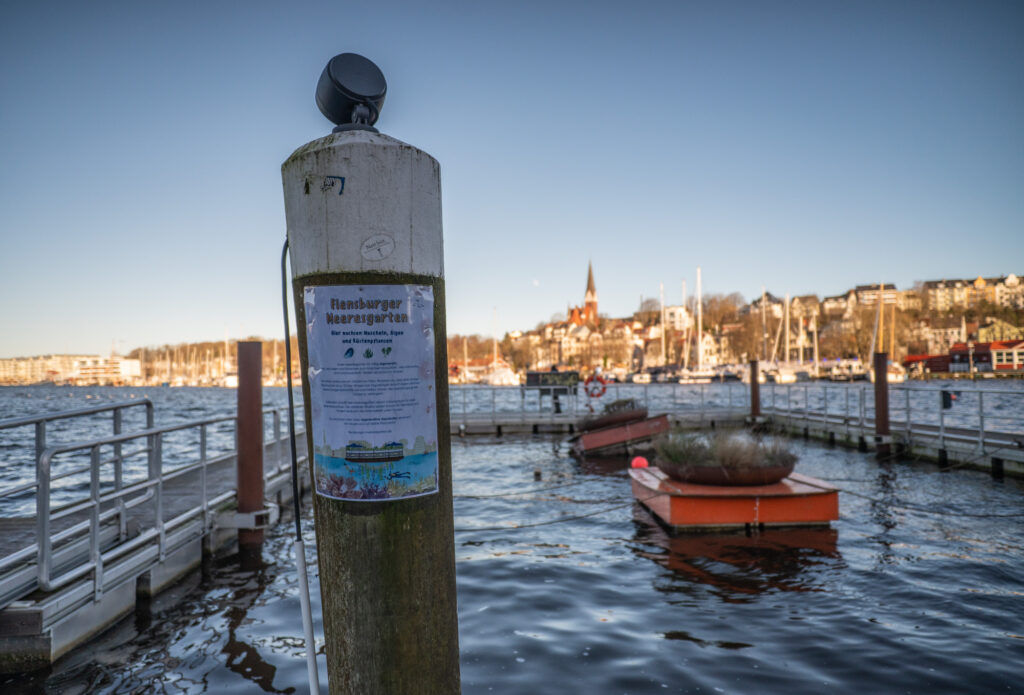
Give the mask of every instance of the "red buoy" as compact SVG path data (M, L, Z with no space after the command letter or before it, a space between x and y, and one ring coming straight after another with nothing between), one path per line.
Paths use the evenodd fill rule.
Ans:
M642 456L637 456L632 459L631 464L631 468L648 468L649 464L646 458Z

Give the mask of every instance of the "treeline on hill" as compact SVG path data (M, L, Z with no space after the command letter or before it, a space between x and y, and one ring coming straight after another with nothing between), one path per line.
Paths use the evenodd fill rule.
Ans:
M703 302L703 326L705 331L716 336L728 336L729 351L735 355L760 355L766 350L770 354L782 320L769 316L764 327L758 311L741 316L740 309L747 304L739 293L705 295ZM924 319L932 323L982 323L993 318L1015 326L1024 326L1024 310L981 302L976 307L956 308L946 311L917 310L897 311L895 317L896 343L910 354L925 352L927 347L907 339L910 329ZM847 321L821 315L818 322L819 350L821 358L853 357L867 355L875 326L876 307L861 306ZM225 354L234 362L237 340L157 345L134 349L126 356L142 360L145 370L155 370L188 365L206 365L224 360ZM490 336L452 334L447 337L448 361L461 361L465 355L471 360L490 359L495 346ZM264 370L284 373L285 354L284 341L249 337L244 340L262 341ZM625 320L636 320L647 327L660 322L660 305L658 299L644 299L638 312ZM498 353L519 369L526 365L526 355L518 355L510 336L506 335L498 341ZM296 370L299 361L298 340L292 336L292 360ZM603 330L620 320L601 315L598 330ZM682 334L671 330L668 335L675 351L681 343ZM565 314L554 314L548 322L565 321ZM690 310L696 313L696 299L691 297L687 303ZM885 332L891 331L891 317L887 311ZM547 322L542 321L535 327L540 330ZM678 360L678 356L669 354L670 360Z
M192 368L212 371L215 364L222 369L226 358L229 366L233 366L236 358L238 340L233 339L225 341L209 341L190 343L167 344L137 348L128 353L127 357L141 360L145 378L151 372L171 369L175 370ZM268 373L275 371L284 374L286 355L284 340L268 340L253 335L242 340L262 342L262 354L263 372ZM297 369L299 362L298 339L292 336L291 345L293 369Z
M454 334L447 337L447 352L449 361L462 361L465 354L470 360L491 358L493 354L493 341L491 337L483 336L477 334L469 335ZM510 339L506 336L503 340L499 341L498 350L499 355L507 354L507 349Z
M705 295L703 299L703 331L725 340L731 357L771 355L783 347L775 344L785 319L773 317L769 312L763 325L760 312L752 311L744 315L740 310L748 304L739 293ZM895 324L895 343L898 353L917 354L927 352L927 344L911 338L913 329L923 321L935 326L964 322L968 324L983 324L992 319L1004 321L1013 326L1024 326L1024 310L982 302L973 307L938 311L923 309L896 311L894 316L886 309L885 334L886 347L891 339L889 334ZM859 306L849 318L822 315L819 304L817 324L819 355L824 359L864 357L869 353L877 319L877 306ZM464 344L469 359L489 359L494 345L490 337L453 335L448 338L448 360L462 361ZM648 298L642 301L640 309L625 320L635 320L646 326L655 325L661 321L660 300ZM498 343L499 353L517 369L529 366L529 358L506 334ZM671 329L667 334L668 340L667 357L670 362L680 362L684 333ZM598 329L603 331L621 319L600 315ZM548 323L565 321L565 314L556 314L534 326L539 331ZM696 316L696 299L691 297L686 304ZM792 330L797 330L798 316L791 316ZM805 328L810 339L812 324L805 318Z

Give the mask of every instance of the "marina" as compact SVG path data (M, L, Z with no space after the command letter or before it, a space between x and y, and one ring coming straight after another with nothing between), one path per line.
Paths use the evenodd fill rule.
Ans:
M892 441L905 456L987 470L999 474L1024 475L1024 390L1018 382L1006 382L998 388L966 387L956 383L932 381L925 385L899 384L889 388L889 422ZM873 384L863 381L851 383L824 383L766 384L760 388L760 411L773 428L798 436L806 436L866 451L876 447ZM557 433L576 434L579 423L591 415L590 408L600 407L583 393L562 397L558 413L547 399L526 389L468 386L451 388L451 431L454 436ZM691 428L744 425L751 414L749 383L728 382L703 385L609 383L604 401L633 400L652 415L665 414L672 426ZM943 401L956 392L956 400Z
M851 495L843 495L838 518L827 515L833 529L826 528L824 536L811 527L801 535L789 529L794 519L782 519L783 530L772 529L770 516L754 518L753 537L746 521L733 519L745 528L738 536L726 533L690 542L667 535L665 529L675 525L670 511L658 514L657 503L646 499L664 482L658 482L656 469L629 469L628 458L584 457L573 460L568 453L571 446L568 433L576 428L576 416L589 410L574 401L587 396L562 396L565 412L559 414L505 410L517 401L527 403L526 397L520 398L519 389L480 390L487 387L464 387L451 390L452 433L465 435L454 439L460 624L465 692L487 692L486 688L501 684L510 670L502 655L508 651L486 636L494 632L478 620L475 613L491 613L510 617L511 606L483 587L495 583L506 586L508 581L501 577L515 567L521 565L522 579L513 584L516 592L538 599L533 588L535 580L556 593L560 601L573 603L594 600L583 596L570 599L561 584L558 588L546 584L568 582L568 586L576 586L580 578L572 579L577 572L569 560L581 554L585 564L578 569L587 577L592 571L614 567L628 576L666 572L671 584L697 591L695 595L718 591L747 595L746 581L738 578L752 573L755 579L753 596L762 596L759 602L770 599L776 590L761 553L770 548L772 553L796 553L794 557L823 558L829 567L834 559L852 554L853 549L864 542L855 534L852 546L845 546L843 529L871 526L886 502L897 507L883 513L901 519L893 528L911 522L913 526L942 514L942 508L961 513L973 524L982 523L966 497L957 496L966 506L938 494L935 485L942 482L938 489L946 489L950 473L962 482L984 487L992 475L981 476L958 467L940 476L928 463L877 463L869 454L858 452L855 445L848 450L803 441L803 425L812 430L817 425L868 429L872 413L865 399L862 409L862 389L856 386L833 386L818 397L810 384L781 387L773 393L771 384L761 391L765 419L774 419L782 430L788 428L796 437L801 462L793 475L798 484L808 485L819 493L821 486L834 486ZM105 601L107 606L119 604L106 610L113 618L103 629L97 658L102 659L103 649L134 649L139 625L188 619L176 615L176 607L167 604L161 589L176 597L182 591L223 593L211 577L227 578L229 584L240 581L247 586L251 580L242 577L264 577L256 582L273 591L282 607L295 600L293 589L271 588L291 571L281 533L269 518L261 524L271 536L263 555L269 564L256 569L242 569L241 558L232 554L230 542L241 523L230 516L230 475L216 473L217 470L229 470L232 391L215 389L154 389L127 393L127 388L61 389L56 387L28 387L1 392L9 403L19 391L23 399L36 401L32 405L51 409L64 398L77 402L99 401L85 409L100 409L107 414L102 429L110 429L110 414L122 410L124 433L102 435L95 426L79 422L88 418L73 418L50 424L47 443L50 451L65 454L84 449L81 445L60 443L67 436L87 436L89 432L114 446L119 436L126 445L131 428L128 425L133 420L143 432L159 432L167 439L167 458L179 463L187 459L188 443L175 442L173 432L185 431L203 421L208 429L207 505L198 509L198 517L194 524L167 524L162 553L157 538L149 532L151 569L138 574L129 594L113 586L129 572L132 563L122 564L119 573L115 562L103 570L105 584L99 588L89 578L90 572L67 584L71 593L51 592L49 600L38 601L34 620L25 617L32 615L32 604L25 602L31 587L22 587L20 599L9 593L0 624L9 626L5 644L9 645L11 624L19 624L21 633L35 625L44 633L48 630L54 644L74 645L61 636L61 621L79 624L96 620L104 611L96 608ZM663 419L693 428L744 422L743 394L750 398L742 383L711 385L710 387L658 384L650 386L610 385L608 396L621 397L628 394ZM599 606L607 599L582 607L580 621L571 637L563 632L569 628L556 628L549 624L552 616L562 615L557 603L543 601L526 612L538 623L517 637L519 622L511 619L508 646L514 653L510 661L512 665L528 658L532 664L553 658L549 650L551 639L578 645L579 652L574 658L588 660L595 654L613 655L617 650L608 641L597 638L588 620L601 621ZM111 692L120 692L141 676L131 666L122 673L96 669L92 660L74 649L58 652L62 658L33 677L41 682L58 683L68 678L79 682L105 683ZM672 692L693 690L707 675L692 674L680 685L680 674L658 655L657 643L670 639L656 631L649 633L653 650L645 659L651 664L650 675L607 675L613 682L621 678L633 692L661 689L662 683ZM978 494L988 501L992 494L1007 496L1005 504L990 513L1003 518L994 539L984 541L984 555L1013 551L1024 533L1015 500L1020 493L1020 483L1007 481ZM281 411L273 407L282 403L282 389L267 389L266 437L268 498L281 505L288 486L282 484ZM964 426L969 424L966 410L938 411L938 425L929 425L927 422L912 425L911 433L927 434L928 427L940 427L949 447L959 437L977 453L978 431ZM301 642L276 634L259 638L261 659L281 661L281 674L291 670L301 679ZM687 657L699 660L705 652L724 648L713 645L732 641L729 631L687 632L695 641L683 640L684 651L696 648L698 652ZM1012 443L1022 436L1019 410L1000 402L989 393L990 408L1014 414L997 421ZM37 428L29 428L33 435L16 438L11 435L15 428L1 430L5 454L9 457L15 451L33 456L38 446L32 441ZM95 525L102 553L111 553L117 547L118 523L99 519ZM635 633L638 607L619 592L607 617L609 621L619 621L617 614L629 606L628 614L634 616L622 628ZM245 610L263 616L258 622L284 626L284 615L269 605L248 603ZM505 428L500 437L496 428L475 436L466 434L467 415L488 418L490 427L501 425ZM926 401L913 391L903 398L910 398L911 421L937 414L915 405ZM17 495L0 496L6 517L27 508ZM60 561L50 561L65 577L75 573L69 558L76 553L66 546ZM795 582L809 581L813 587L818 570L813 569L818 561L802 569L797 560ZM161 406L192 401L194 405L170 411L172 425L160 425ZM587 529L587 535L604 528L610 540L594 543L576 537L577 530ZM203 655L196 663L219 674L220 653ZM219 621L216 608L201 608L196 602L187 605L205 620ZM148 539L145 527L136 526L125 540L137 543L141 551L147 546L138 539ZM635 561L638 557L655 561L626 570L624 551ZM58 493L58 508L74 509L68 490ZM533 434L530 418L560 431ZM997 430L986 430L985 447L996 449ZM746 557L732 570L717 565L723 555L733 561ZM173 493L173 482L164 481L164 498L168 501L182 495ZM164 512L169 518L183 519L181 509L173 509L170 502ZM858 510L875 509L874 518L857 519ZM696 544L701 550L694 556L680 550ZM888 497L876 495L879 483L890 489ZM768 646L756 640L749 642L751 649L764 650ZM245 692L245 675L234 686L237 692ZM137 494L144 488L125 483L124 489ZM759 670L769 665L756 659L749 667ZM254 678L268 678L265 668L249 675ZM232 671L229 663L222 677L231 683ZM992 416L982 404L981 414L993 425ZM272 516L288 518L287 505ZM5 568L13 567L11 558L24 560L24 556L8 556ZM302 628L294 623L289 634L299 636ZM644 394L614 390L644 388ZM471 412L459 412L457 404L464 402ZM758 505L757 514L770 514L766 506ZM909 475L913 484L894 484ZM634 651L649 642L643 641L629 646ZM83 547L80 555L87 563L90 555ZM13 547L9 531L4 548ZM865 509L865 495L875 501ZM1013 638L1007 637L1007 648L1013 650ZM220 610L238 611L225 603ZM549 524L561 530L542 531ZM195 692L206 692L206 686L196 686ZM961 392L961 404L971 398ZM122 409L121 404L134 402L134 406ZM316 581L315 563L309 567ZM649 615L652 627L660 622ZM721 669L712 668L707 673L720 673ZM485 482L488 475L494 475L492 483ZM303 521L308 534L310 520ZM866 481L852 486L850 480ZM766 523L766 528L759 531L758 524ZM91 633L90 645L98 639ZM937 396L936 389L925 395ZM2 586L9 587L13 584L6 580ZM126 558L144 554L128 553ZM177 526L180 532L176 535L172 527ZM314 603L318 603L314 586ZM1021 394L1008 394L1019 399ZM903 502L911 503L905 508Z
M829 528L767 529L763 532L672 536L632 495L627 459L572 459L563 434L492 434L452 439L462 688L467 693L542 691L554 684L600 692L815 692L869 687L877 692L956 691L966 682L985 692L1016 688L1020 648L1016 591L1024 577L1019 557L1024 541L1019 482L957 467L941 474L933 464L909 461L879 462L870 454L798 438L790 440L799 456L797 472L841 488L839 518ZM215 557L90 641L89 650L74 650L49 669L0 678L9 686L69 692L120 692L174 688L182 692L282 692L302 688L305 676L295 572L286 523L269 528L261 565L249 567L233 552ZM152 399L157 417L225 416L233 407L234 392L224 390L152 389L135 395ZM79 402L125 400L123 389L58 389L44 387L1 392L6 402L55 405L49 396ZM323 649L319 585L311 517L301 524L307 544L318 649ZM267 406L282 404L281 390L267 390ZM654 409L667 395L652 390Z

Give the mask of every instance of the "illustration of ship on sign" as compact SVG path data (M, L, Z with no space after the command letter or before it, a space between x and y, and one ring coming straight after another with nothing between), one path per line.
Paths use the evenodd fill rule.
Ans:
M361 442L351 442L346 446L344 457L346 461L357 463L373 463L397 461L402 459L405 455L403 443L391 442L377 447L369 446Z

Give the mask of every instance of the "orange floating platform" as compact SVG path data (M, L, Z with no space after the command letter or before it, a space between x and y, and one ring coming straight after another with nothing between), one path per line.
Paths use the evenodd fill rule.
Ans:
M634 497L665 524L676 530L708 530L752 526L811 526L826 525L839 518L838 491L823 481L794 472L778 483L761 486L719 486L685 483L673 479L657 468L635 468L629 470Z

